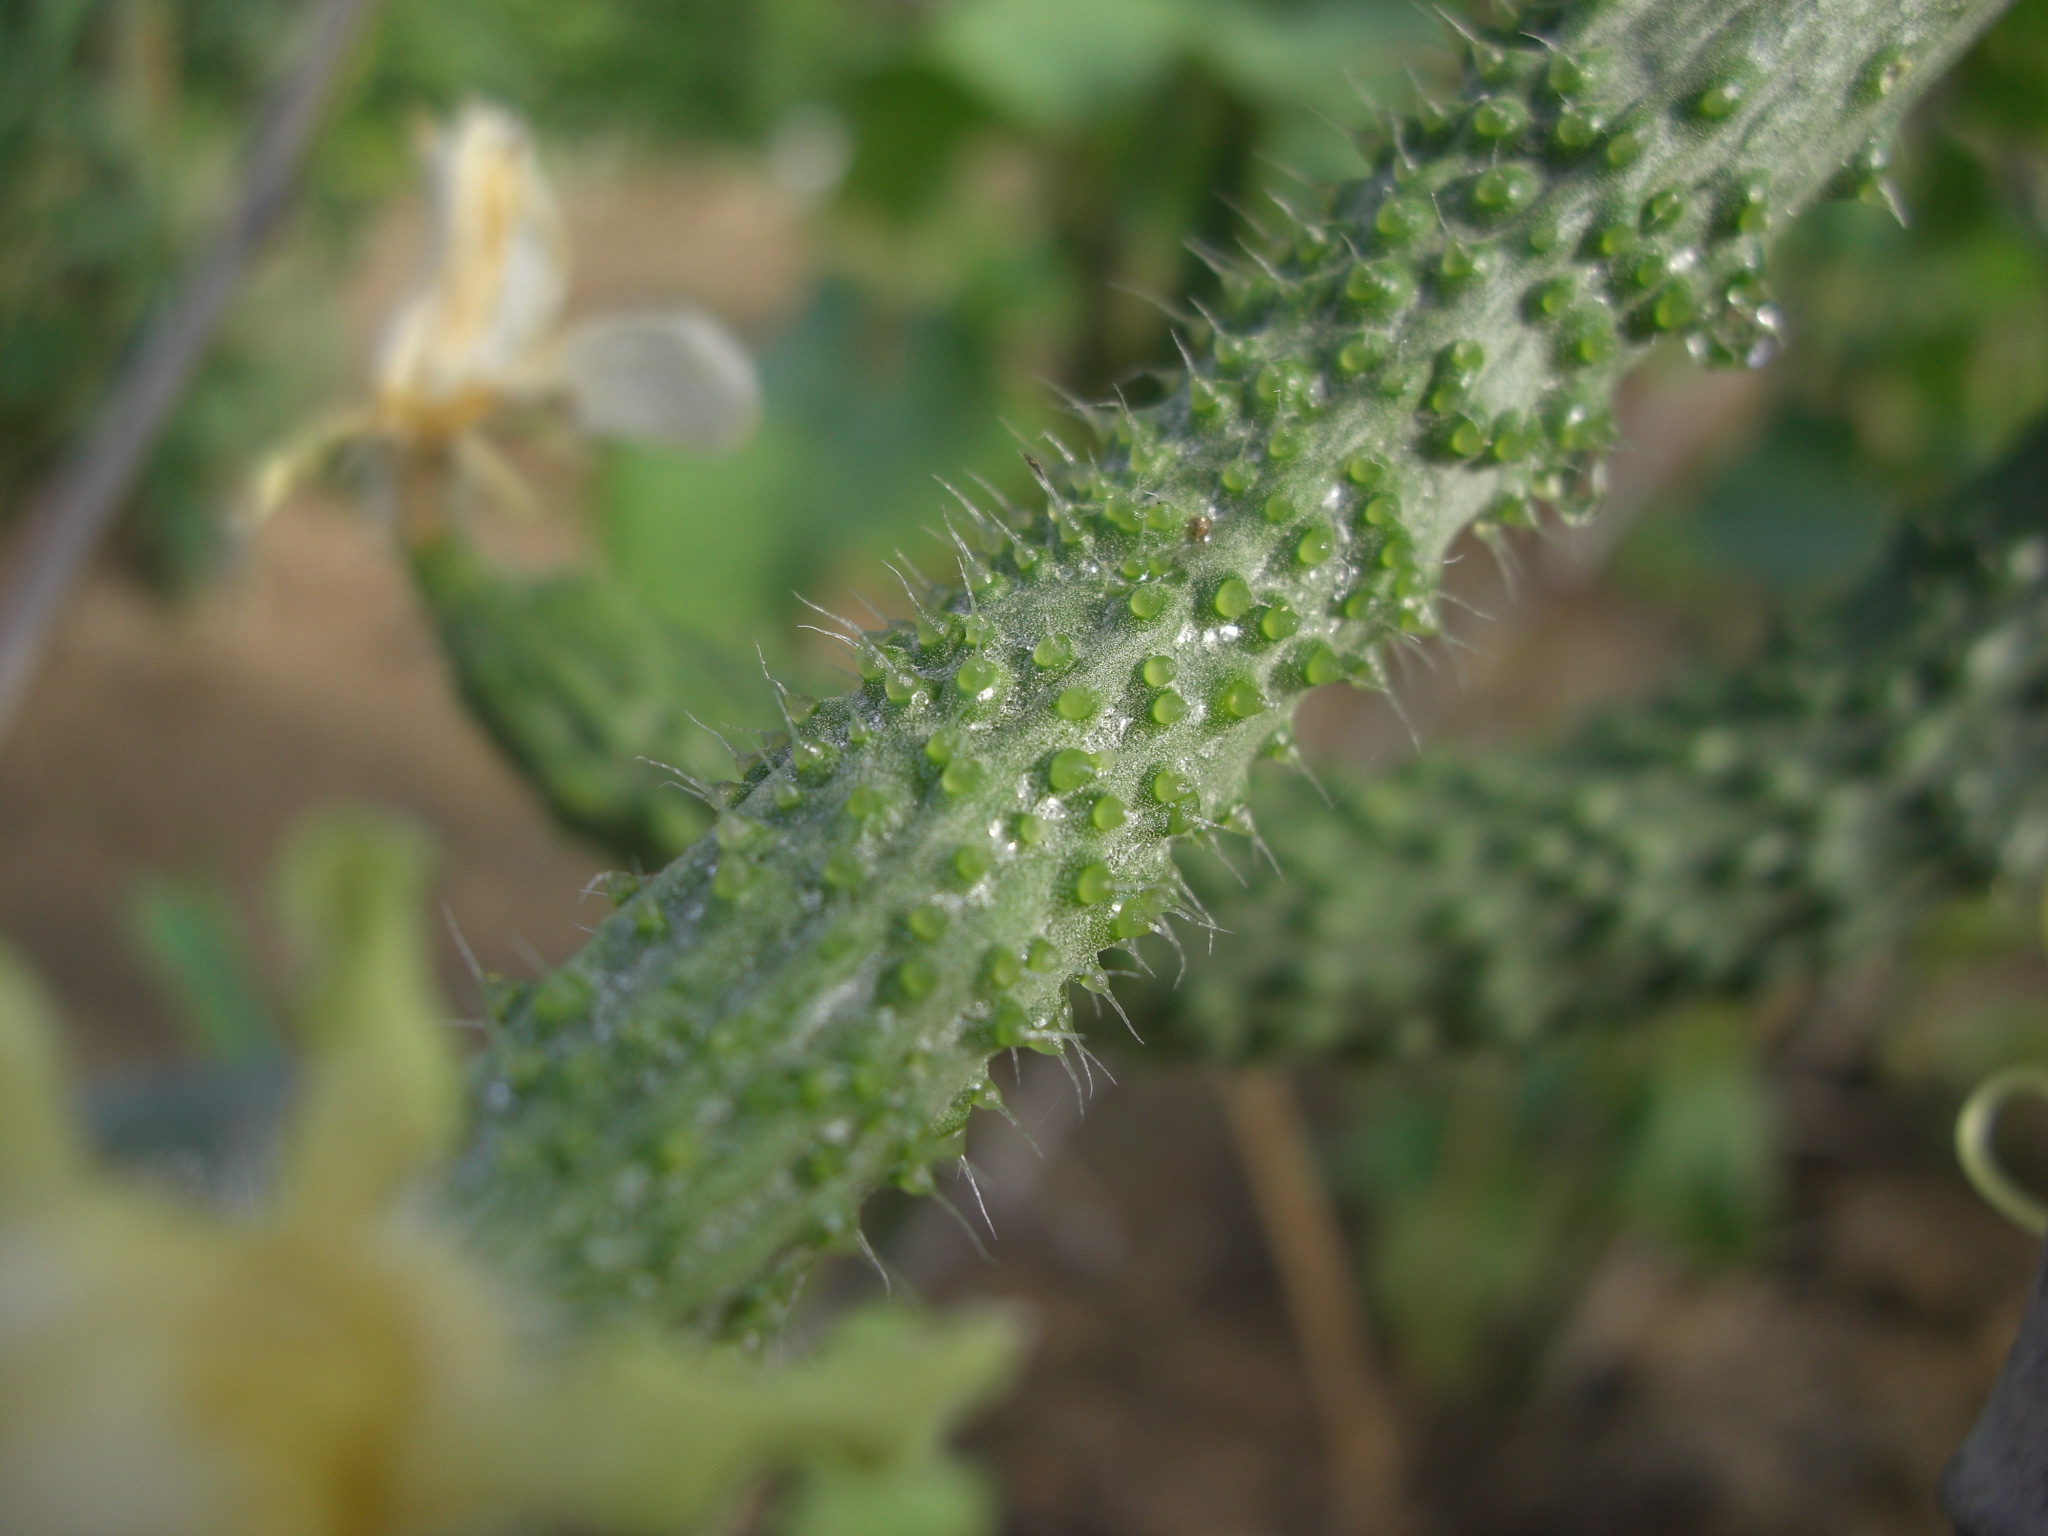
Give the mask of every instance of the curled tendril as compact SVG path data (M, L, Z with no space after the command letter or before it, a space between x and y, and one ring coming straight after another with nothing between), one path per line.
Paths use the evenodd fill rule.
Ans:
M1993 1140L1999 1115L2014 1097L2030 1093L2048 1102L2048 1068L2023 1065L2004 1069L1982 1082L1967 1099L1956 1121L1956 1148L1964 1173L1981 1197L2007 1219L2036 1237L2048 1236L2048 1204L2024 1189L1997 1160Z

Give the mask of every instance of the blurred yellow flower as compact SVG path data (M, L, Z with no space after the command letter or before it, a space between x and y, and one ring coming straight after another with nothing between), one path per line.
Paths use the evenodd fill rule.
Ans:
M500 107L472 102L432 141L428 166L435 239L425 277L395 315L377 358L371 401L315 424L258 469L255 511L264 516L343 448L367 442L440 466L444 454L460 469L519 501L517 480L480 431L505 408L561 400L589 436L632 438L702 449L726 449L747 436L759 414L759 387L752 360L738 341L711 316L693 309L603 315L565 332L560 321L570 268L567 237L530 133L518 118Z
M940 1328L896 1315L866 1319L806 1366L773 1372L650 1333L562 1334L467 1258L433 1212L430 1179L454 1147L460 1125L458 1076L431 988L418 920L424 861L415 838L362 818L329 818L300 835L285 865L284 909L310 965L299 1017L304 1053L273 1204L240 1222L95 1170L72 1120L45 1005L20 967L0 954L0 1531L9 1536L424 1536L566 1526L624 1534L681 1531L717 1510L748 1478L774 1466L835 1459L884 1468L929 1458L944 1422L1001 1380L1015 1351L1009 1331L985 1319Z

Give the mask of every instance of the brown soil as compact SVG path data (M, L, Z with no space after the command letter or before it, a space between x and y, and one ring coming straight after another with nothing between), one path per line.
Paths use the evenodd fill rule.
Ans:
M244 571L186 611L171 610L116 575L94 579L69 611L47 664L0 757L0 930L42 970L67 1010L84 1064L95 1069L178 1053L175 1030L124 926L128 899L142 875L167 872L218 879L262 933L275 851L305 810L345 800L398 812L426 825L442 848L446 910L484 967L525 976L533 960L567 954L604 904L579 893L603 862L557 831L451 698L435 644L383 535L355 517L331 511L284 516L265 532ZM458 1010L475 1011L476 993L451 934L439 932L443 981Z
M1938 1474L1993 1382L2025 1297L2036 1247L1984 1209L1953 1172L1927 1167L1892 1102L1861 1088L1814 1083L1858 1145L1802 1161L1795 1206L1759 1266L1705 1275L1627 1241L1597 1262L1569 1318L1542 1346L1534 1375L1477 1397L1437 1401L1394 1381L1413 1536L1930 1536L1947 1529L1932 1500ZM985 1120L974 1147L982 1193L956 1181L947 1191L978 1237L944 1215L918 1216L881 1246L886 1259L944 1302L994 1299L1025 1307L1038 1332L1025 1382L969 1438L999 1471L1017 1536L1286 1536L1337 1531L1330 1470L1305 1372L1211 1077L1179 1069L1133 1075L1094 1096L1072 1135L1043 1107L1024 1117L1050 1155L1041 1161L1010 1128ZM836 1277L842 1292L880 1289L855 1267Z

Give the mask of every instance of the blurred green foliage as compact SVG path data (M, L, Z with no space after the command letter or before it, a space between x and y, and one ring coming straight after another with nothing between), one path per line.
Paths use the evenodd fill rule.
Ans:
M909 543L920 531L904 512L938 527L936 468L965 460L991 466L1012 451L998 417L996 366L986 339L962 313L879 315L850 284L833 282L763 361L769 416L751 442L723 458L623 445L606 453L599 491L606 551L622 582L662 617L742 647L759 635L770 643L794 589L817 591L852 568L869 577L900 543ZM919 538L918 559L927 561L930 542Z
M1001 1528L1001 1506L990 1478L978 1466L951 1454L907 1458L898 1465L877 1469L857 1469L826 1463L807 1470L785 1497L774 1528L784 1536L970 1536Z
M1617 1037L1556 1040L1510 1056L1493 1052L1390 1066L1352 1076L1327 1163L1335 1195L1359 1214L1364 1282L1405 1376L1431 1392L1462 1393L1517 1386L1571 1303L1585 1274L1617 1235L1628 1232L1694 1264L1725 1264L1754 1254L1779 1204L1781 1175L1765 1071L1749 1020L1736 1009L1713 1007L1680 1011Z
M623 448L608 452L598 505L611 566L666 618L724 637L787 633L791 589L836 595L856 583L873 596L881 561L906 548L918 562L946 559L925 537L948 505L933 475L980 477L1009 492L1028 484L1017 442L1057 423L1047 380L1084 397L1146 387L1142 368L1168 350L1165 313L1202 271L1187 242L1230 240L1238 204L1287 179L1268 158L1320 175L1350 169L1350 145L1321 116L1358 117L1346 65L1361 79L1384 79L1412 56L1425 33L1411 9L1391 3L1290 5L1243 0L1140 0L1108 8L1061 0L957 0L908 23L903 12L849 4L839 19L854 41L809 77L784 68L749 95L786 113L810 101L835 112L852 141L847 173L825 223L826 278L813 303L763 359L768 416L754 443L725 461Z
M838 516L855 550L880 518L910 529L931 516L930 471L1002 460L986 443L991 398L1025 427L1046 419L1037 374L1095 391L1160 350L1162 322L1113 282L1177 294L1193 270L1183 237L1228 238L1227 198L1255 198L1267 152L1315 169L1345 145L1315 114L1344 108L1346 66L1371 79L1399 67L1424 27L1410 7L1246 0L1153 0L1108 8L979 0L921 9L875 0L579 0L442 0L390 4L312 175L312 214L278 266L310 266L331 280L336 237L361 232L369 208L409 183L418 122L478 94L529 114L545 143L622 142L649 151L722 144L768 155L805 112L851 134L852 162L831 216L866 221L870 260L817 323L829 332L851 306L872 367L890 373L889 353L934 348L968 371L894 379L895 422L918 421L918 436L895 442L895 469L854 488ZM12 0L0 8L0 462L0 508L9 509L83 424L137 326L224 203L262 88L287 58L300 8L283 0ZM194 578L217 557L222 509L246 464L320 393L346 395L334 309L298 289L283 327L279 301L253 293L153 463L132 524L159 575ZM1043 197L992 246L981 211L990 156L1010 158ZM784 372L815 394L847 380L852 366L825 338L797 336ZM759 508L779 528L817 492L803 486ZM626 511L608 542L634 550L646 524ZM793 399L780 424L809 428L816 409ZM786 587L755 618L786 617Z
M193 1045L205 1056L229 1064L245 1063L274 1055L279 1037L254 972L246 937L224 890L216 883L153 876L140 882L130 901L130 923L137 945L161 984L175 1002Z
M846 130L852 161L825 214L823 246L864 252L775 356L767 440L818 427L815 399L864 400L878 428L863 459L889 466L849 476L827 521L814 471L769 486L735 468L760 522L788 532L752 628L787 630L787 589L909 540L943 505L926 474L972 470L1016 486L1016 458L986 424L999 414L1027 436L1051 420L1040 377L1090 396L1121 385L1165 348L1165 319L1128 287L1176 303L1200 272L1185 242L1229 243L1235 219L1288 177L1344 175L1351 150L1332 123L1361 120L1353 83L1390 94L1404 69L1429 66L1430 25L1412 6L1323 0L962 0L916 8L878 0L440 1L390 5L313 179L317 215L282 264L318 264L332 237L407 182L418 120L481 93L530 113L548 143L725 144L766 158L806 111ZM221 206L260 88L289 48L298 8L279 0L12 0L0 16L0 507L8 507L78 428L174 264ZM1825 466L1919 489L1987 457L2048 398L2048 175L2048 4L2022 0L1914 125L1889 166L1905 228L1878 202L1853 199L1805 223L1778 266L1797 344L1777 373L1783 407L1832 441L1824 455L1770 432L1756 451L1764 470ZM300 285L284 340L272 322L285 301L256 293L151 469L136 526L158 571L191 577L213 560L226 488L317 389L340 393L335 321ZM644 515L646 477L627 469L602 480L621 489L604 539L624 568L720 521L723 495L679 498L667 531ZM1795 582L1836 558L1807 538L1705 551L1722 565ZM668 480L718 479L725 471L701 465Z
M180 259L225 197L233 156L290 6L269 0L9 0L0 6L0 517L13 512L56 454L84 426L135 331L161 297ZM182 408L140 489L138 531L156 567L166 575L192 575L211 558L220 477L291 416L292 401L277 385L294 368L273 353L269 368L253 366L246 323L235 328ZM274 298L259 284L245 310L260 311Z

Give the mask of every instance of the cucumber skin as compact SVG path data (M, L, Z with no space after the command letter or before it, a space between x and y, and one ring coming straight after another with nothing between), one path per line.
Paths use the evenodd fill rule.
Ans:
M1151 1045L1215 1060L1340 1056L1368 1059L1484 1044L1520 1045L1568 1027L1625 1027L1701 997L1741 998L1818 977L1905 936L1939 904L1996 887L2031 897L2048 860L2048 426L2041 426L1995 471L1946 505L1905 521L1871 575L1830 610L1780 632L1759 660L1733 673L1703 673L1657 703L1598 721L1551 750L1431 755L1369 784L1323 783L1334 804L1298 781L1261 788L1261 827L1284 878L1264 864L1235 874L1199 853L1182 863L1228 940L1177 989L1149 985L1127 999Z
M1273 251L1224 275L1225 319L1191 339L1192 368L1157 407L1113 414L1100 458L1052 468L1044 510L965 513L955 531L961 589L923 594L921 624L856 637L866 686L790 716L793 739L723 792L717 829L629 897L577 955L537 985L508 992L478 1070L479 1131L451 1191L483 1248L533 1283L584 1310L640 1309L731 1334L772 1322L817 1251L856 1242L859 1201L883 1181L922 1189L974 1106L994 1102L985 1063L1004 1046L1066 1047L1068 980L1106 987L1097 954L1189 911L1170 858L1176 843L1245 824L1245 769L1262 748L1279 749L1298 693L1340 675L1375 685L1385 647L1429 629L1443 551L1466 524L1521 521L1533 503L1591 510L1614 380L1664 330L1683 331L1710 360L1741 361L1774 340L1757 277L1763 236L1816 196L1879 174L1879 146L1907 104L1998 11L1988 0L1615 1L1522 17L1515 31L1474 43L1458 100L1411 117Z
M506 756L539 791L559 822L641 867L660 867L706 831L712 818L675 781L675 773L717 773L726 757L715 736L691 716L720 722L732 714L758 713L758 704L735 710L731 702L744 697L738 670L727 654L661 622L615 582L590 571L527 578L501 570L457 532L442 529L410 550L415 587L433 619L450 672L468 710Z

